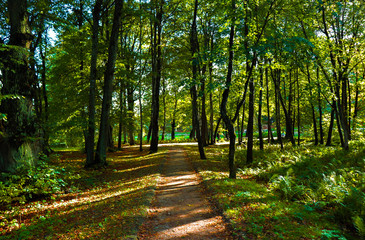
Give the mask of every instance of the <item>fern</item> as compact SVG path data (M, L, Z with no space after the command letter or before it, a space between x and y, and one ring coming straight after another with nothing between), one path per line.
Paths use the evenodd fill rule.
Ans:
M364 220L363 218L359 216L356 216L352 218L353 222L354 225L357 230L360 237L364 238L365 236L365 225Z

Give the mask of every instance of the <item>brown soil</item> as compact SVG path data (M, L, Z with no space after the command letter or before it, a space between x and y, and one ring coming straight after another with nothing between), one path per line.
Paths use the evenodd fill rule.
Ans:
M169 151L169 157L164 166L164 173L159 182L154 201L149 211L148 219L142 226L137 239L210 239L232 239L223 218L217 213L206 198L200 185L200 181L197 175L193 170L187 159L186 153L181 148L174 148Z

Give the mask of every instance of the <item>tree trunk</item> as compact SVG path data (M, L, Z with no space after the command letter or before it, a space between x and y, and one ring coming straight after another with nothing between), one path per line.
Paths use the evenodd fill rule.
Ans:
M333 127L334 123L334 117L335 111L332 107L331 114L330 123L328 131L326 146L331 146L332 136ZM334 100L333 103L334 105Z
M259 101L259 105L258 122L259 139L260 143L260 150L263 150L264 146L263 147L263 142L262 125L262 106L263 90L262 92L263 86L263 70L261 66L260 71L260 84Z
M281 134L281 121L280 110L279 95L279 91L277 87L275 85L275 100L276 118L276 122L277 136L277 140L279 141L281 149L283 149L283 144ZM272 76L276 78L278 77L277 75L281 73L277 70L274 70L274 76ZM281 82L277 83L280 84L280 83ZM276 81L275 79L274 81Z
M234 45L235 28L234 23L235 25L235 0L232 0L232 22L230 31L229 44L229 49L228 47L229 52L228 67L226 81L225 85L225 89L222 96L222 100L220 108L221 116L227 128L230 137L229 152L228 158L229 172L229 178L236 179L235 151L235 141L236 137L233 124L227 113L227 107L226 107L229 95L232 78L233 64L234 54L233 43Z
M122 139L122 135L124 126L123 122L124 122L124 87L121 79L120 83L119 102L119 106L120 110L119 119L118 137L118 147L119 151L121 149Z
M308 64L307 66L307 73L309 88L309 93L310 97L309 101L311 108L312 113L312 117L314 132L315 141L314 145L318 145L318 135L317 126L316 122L317 122L315 114L315 111L313 103L313 99L312 88L310 79L311 79L309 68Z
M127 96L128 110L127 115L128 113L128 128L129 144L131 145L135 145L135 135L134 137L135 132L134 113L134 87L131 82L128 83L127 92Z
M107 132L107 151L112 152L114 151L114 146L113 131L113 126L109 124L109 126Z
M175 91L175 101L173 113L173 116L171 128L172 128L171 131L171 140L174 140L175 139L175 135L176 121L177 104L178 102L177 93Z
M42 86L42 92L44 104L44 141L43 152L48 156L52 151L52 150L49 143L49 125L48 121L49 117L49 108L47 92L46 81L46 57L44 52L43 54L43 48L40 48L40 53L42 64L41 76Z
M197 32L197 26L196 22L197 14L198 0L195 0L194 10L193 21L191 29L191 34L190 39L192 58L192 73L193 77L192 81L193 81L191 89L192 101L192 105L193 123L195 126L196 134L198 142L198 146L201 160L202 159L206 159L205 152L204 154L204 149L199 124L198 112L197 97L197 93L196 84L198 80L198 76L199 72L198 69L199 65L199 61L196 55L199 51L198 39Z
M356 119L358 115L358 109L359 111L358 107L359 97L359 88L358 81L358 77L356 74L356 80L355 85L356 87L355 92L355 96L354 111L352 125L354 127L352 127L355 131L356 123ZM363 80L365 76L365 70L364 73Z
M119 31L122 13L123 5L123 0L115 1L115 6L113 22L111 36L109 44L108 59L106 67L104 78L104 86L101 116L100 126L99 131L99 136L96 153L95 154L95 164L102 166L106 166L107 164L106 160L107 140L107 130L109 122L109 118L112 100L113 84L116 57L117 53L118 45Z
M90 68L89 93L88 119L88 130L86 140L86 160L85 167L91 166L95 164L94 158L95 136L95 109L96 89L97 67L98 44L99 26L100 15L102 4L102 0L96 0L93 11L92 38L92 47Z
M296 78L297 82L297 119L298 117L297 121L298 135L298 147L300 144L300 133L301 135L300 128L300 119L301 121L300 116L300 93L299 76L299 71L297 74L297 80Z
M209 97L210 113L210 143L213 144L215 143L214 132L214 118L213 99L213 91L214 90L210 89ZM208 65L209 67L209 82L210 86L212 86L213 80L213 62L210 56L210 61ZM213 33L211 37L210 49L211 53L213 50L213 44L214 42L213 37Z
M251 164L253 161L253 131L254 123L253 125L254 115L254 90L255 92L254 80L252 77L249 84L249 91L250 89L249 96L249 114L247 128L247 132L246 137L247 135L247 151L246 164Z
M160 4L157 8L156 16L154 20L154 46L152 46L156 58L152 72L153 77L152 80L153 87L152 98L152 108L151 127L152 135L150 147L150 153L158 152L159 128L159 96L160 86L162 67L162 48L161 44L162 34L162 24L163 8L164 0L160 0ZM156 51L157 48L157 53Z
M152 129L151 122L148 129L147 137L147 141L149 144L150 141Z
M206 82L206 75L205 77L206 72L207 64L203 63L203 67L202 68L200 81L201 87L200 94L202 95L201 104L201 124L202 122L201 131L202 141L204 146L208 146L208 126L206 110L206 92L205 88ZM205 33L204 36L204 52L208 52L209 42L209 38L207 33Z
M287 129L287 134L293 146L295 145L294 136L293 132L292 131L292 121L290 116L289 115L283 100L283 98L280 91L280 68L277 72L277 76L273 79L276 81L274 81L275 87L277 91L277 96L279 103L282 107L284 112ZM280 137L281 139L281 136Z
M219 126L222 118L220 117L217 122L216 128L215 128L213 140L214 140L213 143L214 145L216 142L216 141L218 133ZM219 139L219 136L218 137Z
M318 104L319 118L319 122L320 136L319 143L323 145L324 143L324 139L323 122L323 115L322 111L321 96L321 88L319 80L319 68L317 68L317 92L318 96L317 98Z
M166 92L165 79L164 77L162 82L163 84L162 96L163 98L163 117L162 134L161 139L162 141L165 140L166 123Z
M243 140L244 127L245 111L245 105L243 105L242 108L242 113L241 126L241 130L240 135L239 144L242 144Z
M2 133L0 137L0 171L13 171L17 166L27 164L31 165L36 159L40 150L40 144L35 140L30 140L38 138L37 133L36 119L33 113L31 88L32 82L28 67L28 51L33 37L30 32L28 24L27 9L27 0L8 0L7 5L10 28L10 37L9 44L18 48L7 48L6 53L2 53L1 57L5 59L2 83L1 95L8 97L1 101L0 112L6 115L7 121L2 120L0 130Z
M269 95L269 83L268 72L268 68L265 69L266 87L266 100L267 110L268 120L267 124L268 128L268 143L271 144L271 139L272 141L273 137L271 126L270 108L269 102L270 100Z

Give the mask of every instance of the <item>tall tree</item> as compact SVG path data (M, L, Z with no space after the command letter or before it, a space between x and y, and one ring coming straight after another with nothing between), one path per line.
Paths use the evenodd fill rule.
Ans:
M191 30L190 40L192 57L192 84L191 88L192 102L192 107L193 123L195 127L196 136L198 141L198 146L201 160L206 158L203 145L204 145L200 130L198 114L197 97L198 97L197 93L197 89L196 85L199 78L199 60L197 55L199 51L199 45L197 33L197 18L198 0L195 0L194 9L193 20Z
M162 36L162 24L163 10L164 0L156 0L151 2L152 6L151 7L152 11L151 22L151 43L152 65L152 102L151 125L151 137L150 152L152 153L158 151L159 129L159 123L158 125L159 117L159 106L160 108L159 100L160 84L161 80L162 64L162 48L161 44Z
M221 116L228 130L230 137L229 153L228 157L229 173L229 178L236 179L235 151L236 148L235 143L236 137L233 123L227 113L227 103L230 91L230 88L232 80L233 63L234 55L234 48L233 50L235 31L235 11L236 9L235 0L231 0L231 17L232 15L231 23L229 39L229 45L228 49L229 53L228 66L226 79L224 92L223 92L221 104L220 109Z
M39 143L35 139L37 132L36 119L34 113L32 102L32 78L29 73L28 62L30 45L33 38L30 31L27 12L27 0L9 0L7 3L9 17L10 33L9 45L3 56L5 59L1 94L6 98L1 101L0 112L6 115L6 119L2 118L0 142L0 171L9 171L14 170L19 164L32 164L32 161L36 159L39 151Z
M90 68L90 73L89 100L88 113L89 117L88 122L88 131L86 141L86 153L87 155L85 167L91 166L95 164L94 158L95 132L95 106L96 90L97 68L98 46L99 25L100 15L103 0L96 0L93 10L92 39L91 59Z
M113 88L113 80L114 76L115 64L117 53L118 47L119 31L122 14L123 6L123 0L116 0L114 14L112 30L109 44L108 59L104 76L104 80L103 97L101 117L99 132L99 136L98 140L97 149L95 155L95 164L102 166L107 165L106 159L107 143L107 133L109 125L109 117L110 113L112 96Z

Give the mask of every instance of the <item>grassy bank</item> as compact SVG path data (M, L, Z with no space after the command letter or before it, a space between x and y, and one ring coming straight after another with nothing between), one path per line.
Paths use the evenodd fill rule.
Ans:
M213 199L223 211L236 231L237 237L252 239L359 239L365 237L365 191L365 141L351 141L351 150L347 152L338 147L314 146L310 143L297 147L286 146L282 152L276 145L266 146L264 152L255 147L254 152L255 162L251 165L246 167L245 160L246 152L243 148L237 147L236 160L238 168L238 176L236 180L228 179L227 157L228 151L228 146L211 146L206 149L208 160L200 160L195 147L186 147L190 157L195 166L201 174L208 189L212 194Z

